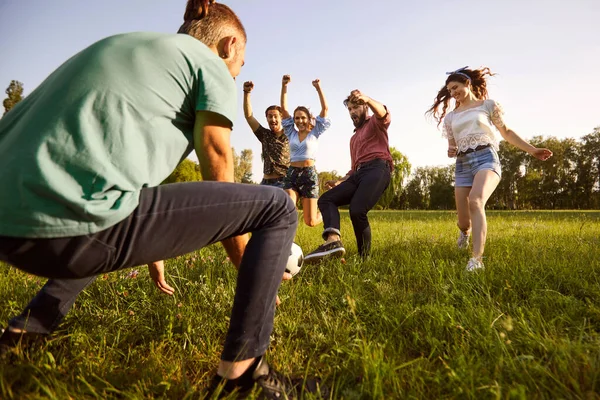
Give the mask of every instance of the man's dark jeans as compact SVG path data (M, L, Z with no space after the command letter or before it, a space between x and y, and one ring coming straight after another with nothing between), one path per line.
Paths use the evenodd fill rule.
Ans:
M10 326L38 333L49 333L56 328L73 304L78 294L100 274L171 258L188 253L230 237L250 232L252 236L245 250L238 274L236 292L222 359L228 361L258 357L266 352L273 325L276 295L281 282L297 226L297 215L294 204L283 190L271 187L215 182L195 182L174 184L144 189L141 194L139 205L129 217L112 227L94 234L67 238L39 239L0 237L0 259L30 273L51 278L30 303L21 315L11 320Z
M349 211L357 242L358 252L363 258L369 254L371 245L371 231L367 214L375 205L390 183L391 176L388 164L385 160L375 159L364 164L345 181L332 189L322 194L318 201L318 207L322 214L325 228L323 235L324 240L331 233L340 234L340 215L337 207L350 204Z

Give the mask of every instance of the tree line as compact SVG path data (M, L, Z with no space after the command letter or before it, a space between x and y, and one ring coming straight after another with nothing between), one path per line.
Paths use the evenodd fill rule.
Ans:
M499 155L502 171L502 177L498 187L488 202L488 208L495 209L523 210L534 209L600 209L600 126L578 140L573 138L560 139L553 137L536 136L530 141L532 145L551 149L555 155L543 163L504 141L500 142ZM376 209L423 210L447 210L454 209L454 165L418 167L413 170L407 157L392 146L391 152L394 162L391 183L377 204ZM252 183L252 150L244 149L239 154L233 149L235 183ZM185 158L163 183L169 183L202 180L199 164ZM6 90L7 97L3 102L5 114L23 98L23 84L13 79ZM321 193L328 189L323 185L329 180L335 180L341 177L336 171L321 171L319 175Z

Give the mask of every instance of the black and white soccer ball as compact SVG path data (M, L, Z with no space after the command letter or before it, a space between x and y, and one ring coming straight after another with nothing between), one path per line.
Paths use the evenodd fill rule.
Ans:
M290 273L293 276L297 274L301 269L303 265L304 261L304 256L303 252L301 248L297 243L293 243L290 250L290 255L287 262L286 268L286 272Z

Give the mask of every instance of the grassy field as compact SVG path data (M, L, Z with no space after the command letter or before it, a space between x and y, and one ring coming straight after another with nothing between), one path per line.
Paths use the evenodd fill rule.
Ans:
M508 399L535 398L600 399L600 212L488 212L489 230L484 272L465 273L468 252L456 249L455 215L451 212L381 212L370 213L374 237L372 257L364 263L357 259L355 242L347 213L342 216L347 254L345 263L338 261L305 267L298 276L282 285L269 359L281 372L320 375L332 388L335 399L444 398ZM218 359L234 293L235 271L218 245L167 263L168 279L178 289L174 297L163 296L152 285L144 267L134 279L127 271L103 276L82 294L60 330L39 348L16 351L0 363L0 399L107 399L201 399ZM2 266L0 270L0 323L4 324L23 307L44 281ZM299 227L297 241L307 252L319 244L321 228Z

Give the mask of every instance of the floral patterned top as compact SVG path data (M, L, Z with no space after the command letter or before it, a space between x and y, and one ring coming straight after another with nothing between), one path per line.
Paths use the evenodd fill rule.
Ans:
M274 132L260 125L254 133L262 145L262 150L261 157L263 161L263 174L268 175L277 174L285 177L290 161L289 138L283 133L277 136Z

